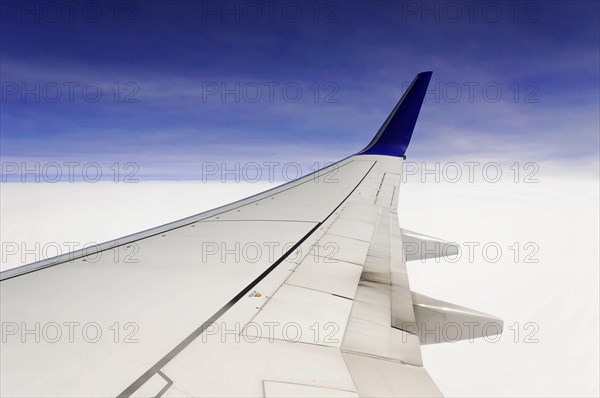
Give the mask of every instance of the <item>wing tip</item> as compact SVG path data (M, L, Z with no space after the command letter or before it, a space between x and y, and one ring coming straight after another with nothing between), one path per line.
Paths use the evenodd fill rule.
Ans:
M424 100L433 71L425 71L418 73L410 85L368 146L356 154L366 154L385 155L399 157L404 157L412 136L421 107Z

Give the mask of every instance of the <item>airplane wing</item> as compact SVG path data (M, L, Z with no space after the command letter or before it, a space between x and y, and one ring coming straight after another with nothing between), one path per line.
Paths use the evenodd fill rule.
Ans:
M305 397L434 396L442 395L423 367L420 345L476 337L501 332L502 321L491 316L411 292L405 261L455 254L457 245L400 228L397 210L402 164L432 72L418 74L370 144L363 151L305 177L231 204L97 246L0 273L2 337L0 353L0 392L2 397L97 397L301 396Z

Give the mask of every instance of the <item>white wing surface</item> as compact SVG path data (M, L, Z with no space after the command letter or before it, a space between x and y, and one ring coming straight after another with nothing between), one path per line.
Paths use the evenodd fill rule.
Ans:
M491 316L411 292L406 269L407 259L455 254L455 245L399 228L397 209L402 163L431 75L430 71L418 75L368 147L361 152L313 174L230 205L97 246L1 273L0 281L2 333L0 361L0 393L7 397L139 397L255 396L278 397L441 396L422 365L420 345L501 332L502 322ZM431 331L451 323L462 333L432 335Z

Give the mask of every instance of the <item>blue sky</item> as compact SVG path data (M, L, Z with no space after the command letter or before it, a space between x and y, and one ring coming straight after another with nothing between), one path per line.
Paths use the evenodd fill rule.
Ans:
M140 179L198 179L203 162L299 162L307 173L309 165L338 160L366 146L415 74L428 69L435 72L407 155L414 160L457 160L492 159L541 162L561 158L571 162L597 161L599 148L599 73L600 10L598 1L487 1L483 2L407 1L279 1L221 2L211 1L39 2L1 1L0 69L2 85L0 124L1 161L30 165L40 162L96 162L104 167L134 163Z

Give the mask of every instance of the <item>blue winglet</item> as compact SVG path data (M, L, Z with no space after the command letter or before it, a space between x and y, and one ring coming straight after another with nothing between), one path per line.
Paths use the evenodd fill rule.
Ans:
M429 71L420 73L415 78L368 146L357 154L363 154L384 155L400 157L404 157L412 135L420 110L422 104L433 72Z

